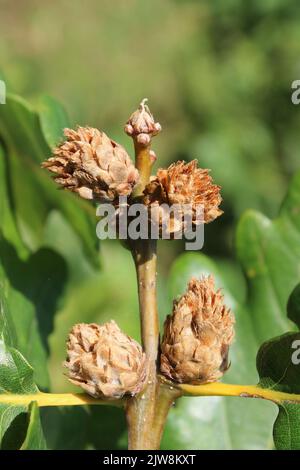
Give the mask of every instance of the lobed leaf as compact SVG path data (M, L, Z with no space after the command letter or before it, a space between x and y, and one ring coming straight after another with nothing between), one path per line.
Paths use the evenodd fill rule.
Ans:
M300 393L300 332L296 333L287 333L266 342L261 347L257 356L257 367L260 378L260 386L289 393ZM279 411L273 430L274 440L277 449L281 449L300 450L300 405L295 403L286 401L278 403ZM299 327L300 321L300 285L298 285L291 294L288 304L288 315Z

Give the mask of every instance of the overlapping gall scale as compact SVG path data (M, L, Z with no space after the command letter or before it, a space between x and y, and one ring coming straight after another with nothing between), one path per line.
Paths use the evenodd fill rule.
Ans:
M100 202L115 202L119 196L129 196L139 179L139 174L129 156L123 147L112 140L103 132L91 127L78 127L77 130L65 129L64 132L66 139L61 145L54 149L53 156L44 162L42 166L54 174L54 180L61 186L66 189L76 193L84 199L93 199Z
M160 364L161 372L168 378L179 383L189 383L198 384L212 382L218 380L228 368L228 351L234 337L234 316L224 303L221 291L215 289L213 276L198 280L194 278L190 280L186 293L174 302L173 313L167 317L164 327L164 334L161 346L161 355Z

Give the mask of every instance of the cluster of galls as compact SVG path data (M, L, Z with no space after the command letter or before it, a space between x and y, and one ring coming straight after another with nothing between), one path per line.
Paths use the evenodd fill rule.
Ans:
M174 303L172 315L168 316L165 323L158 367L160 372L168 379L178 383L207 383L219 379L228 367L228 350L234 335L232 314L224 304L221 292L215 289L213 277L193 279L189 282L186 293ZM67 359L65 363L71 381L93 396L117 399L127 395L133 396L141 392L147 379L147 361L140 345L121 331L115 322L111 321L101 326L94 324L77 324L71 330L67 345ZM54 173L54 179L61 187L76 193L83 198L100 202L109 202L118 207L119 196L131 196L139 180L139 172L124 148L109 138L105 133L91 127L78 127L77 130L65 129L66 140L55 149L53 156L43 163L43 167ZM154 214L159 225L163 217L164 206L176 204L189 207L189 215L194 225L211 222L223 212L218 208L221 202L220 187L213 183L208 170L197 168L197 160L187 163L180 161L164 169L159 169L144 189L143 202L149 209L149 218ZM148 149L151 160L155 161L155 156L150 149L151 138L162 130L160 124L155 122L144 100L137 111L132 114L125 127L126 133L133 137L135 144ZM169 228L172 234L181 229L182 213L179 220L173 220ZM204 210L200 220L197 209L200 204Z
M95 201L99 203L109 202L117 207L120 195L130 197L139 180L139 172L124 148L98 129L87 127L78 127L77 130L65 129L66 140L54 150L53 156L44 162L42 166L54 174L54 180L63 188L76 193L83 198ZM184 221L184 212L189 210L189 216L194 225L211 222L223 212L218 208L221 203L220 187L214 184L208 170L197 168L197 160L187 163L180 161L171 165L166 169L159 169L145 188L143 194L143 202L149 210L149 219L156 219L152 221L161 226L164 219L165 206L176 204L183 209L177 213L178 220L172 220L169 230L171 234L180 230ZM138 110L131 115L125 127L125 131L141 146L150 147L151 140L162 128L155 120L143 100ZM150 157L155 160L155 154L149 149ZM203 209L203 214L196 210L201 205Z
M173 313L166 318L161 346L159 368L162 375L176 383L204 384L218 380L228 368L228 350L234 336L234 319L232 313L224 304L221 292L215 289L213 277L199 279L193 279L189 282L186 293L174 302ZM147 377L147 363L145 355L140 345L133 339L123 333L113 320L101 326L94 324L78 324L73 327L70 333L67 345L67 358L65 365L68 369L70 382L80 386L93 397L100 397L108 399L117 399L127 395L133 396L142 391Z

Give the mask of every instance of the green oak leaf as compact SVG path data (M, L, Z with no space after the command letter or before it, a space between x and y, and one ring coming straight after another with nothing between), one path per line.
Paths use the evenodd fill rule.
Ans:
M52 250L44 248L40 249L25 262L21 261L16 255L13 247L3 239L0 242L0 302L6 303L10 313L10 322L13 326L15 345L30 362L34 368L35 379L41 388L48 389L49 385L48 371L45 365L49 351L48 338L54 327L54 316L57 310L59 301L63 293L66 279L66 267L63 258Z
M47 336L51 330L55 305L64 283L62 278L65 274L64 263L61 257L49 249L41 249L31 255L21 237L14 218L9 188L6 177L7 173L7 162L4 148L0 145L0 393L13 393L18 394L39 392L36 383L36 379L43 388L49 387L49 379L46 365L47 349ZM39 411L31 406L27 418L27 406L21 406L0 404L0 447L6 449L29 448L45 448L45 442L39 422ZM32 359L34 370L24 356Z
M300 393L300 332L296 333L287 333L272 339L264 343L259 350L257 357L257 368L260 378L260 386L288 393ZM279 409L278 415L274 424L273 435L276 448L282 450L300 450L300 404L285 401L277 405ZM288 316L300 327L300 285L298 285L291 294L288 304Z
M40 98L38 109L38 114L40 122L41 129L45 138L47 143L51 149L60 143L64 136L63 129L70 126L69 118L65 110L60 103L50 96L45 95Z
M9 344L14 346L24 355L34 368L36 382L44 389L49 388L49 381L48 372L45 366L48 352L48 337L53 328L54 317L59 299L64 290L67 273L65 260L51 248L41 248L34 253L30 253L24 244L17 227L13 214L13 210L6 178L7 163L3 149L0 147L0 269L0 331L6 330L11 337Z
M46 449L45 441L40 423L39 411L35 404L29 407L16 405L1 404L1 396L0 399L0 447L10 449ZM39 391L33 380L33 370L30 365L17 349L7 345L4 340L4 334L0 342L0 395L9 393L18 394L33 394ZM28 410L28 422L25 414Z
M41 424L40 415L38 406L36 402L32 402L29 407L28 414L28 426L25 439L20 449L21 450L46 450L47 448L46 442Z
M54 145L62 139L62 129L70 124L63 109L53 99L46 97L41 101L37 111L30 106L25 100L13 95L8 95L6 105L0 107L0 138L5 150L7 167L6 172L9 188L9 195L14 211L14 216L17 228L26 247L32 252L40 248L43 238L45 222L51 210L56 209L60 211L69 222L80 238L84 253L92 266L99 267L98 241L95 232L96 222L95 211L91 204L67 192L62 195L48 173L40 167L41 162L50 156Z

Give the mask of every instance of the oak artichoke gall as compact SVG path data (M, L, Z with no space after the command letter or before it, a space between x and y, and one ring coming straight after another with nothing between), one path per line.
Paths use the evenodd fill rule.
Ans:
M121 398L125 395L129 395L133 396L137 394L142 390L145 383L147 370L146 363L146 358L140 345L133 339L123 333L113 320L101 326L96 324L77 324L71 329L67 343L67 358L64 364L68 370L68 378L74 384L79 386L86 392L96 398L117 399Z
M201 384L215 381L220 379L229 366L228 359L228 351L234 337L234 318L229 308L225 306L221 291L215 289L213 276L198 280L193 278L189 283L186 292L174 303L172 315L168 316L165 322L163 339L161 346L160 371L168 378L179 383Z
M135 167L129 156L123 147L112 140L103 132L91 127L78 127L77 130L65 129L64 132L66 139L61 145L54 149L53 156L44 162L42 166L54 174L54 180L61 186L66 189L76 193L84 199L93 199L100 202L113 202L120 196L129 196L137 182L139 177L138 171Z
M167 169L159 169L156 175L146 187L144 191L144 203L148 208L152 218L154 213L153 223L161 225L166 218L165 207L175 205L183 208L173 214L169 224L169 231L171 234L181 230L184 231L184 216L188 216L194 226L203 223L208 223L214 220L223 213L219 207L222 201L220 193L220 186L214 184L208 169L197 168L197 160L187 163L180 161L170 165Z

